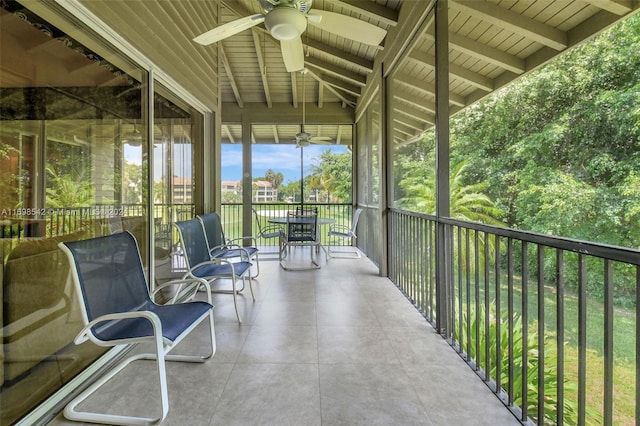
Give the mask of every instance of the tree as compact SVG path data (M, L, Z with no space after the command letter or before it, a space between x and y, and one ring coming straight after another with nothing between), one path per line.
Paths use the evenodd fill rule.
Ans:
M467 182L486 182L488 195L505 214L504 219L508 226L569 237L626 246L637 246L640 223L622 218L634 218L635 203L630 185L635 183L634 171L640 170L640 20L637 14L577 48L452 118L451 124L452 162L467 161L471 172L466 175Z
M271 184L274 189L278 189L282 183L284 179L284 175L280 172L276 172L272 169L268 169L265 173L265 175L264 180L265 180L271 183Z
M450 217L457 219L475 222L479 222L496 225L504 225L500 220L502 213L493 202L484 192L487 184L483 183L464 184L464 172L467 168L467 163L461 162L452 168L450 178ZM399 184L407 195L402 201L404 206L426 214L436 214L436 198L435 171L425 176L407 178Z
M326 201L348 202L351 200L352 182L352 157L349 152L341 153L335 153L328 149L321 154L319 161L311 165L311 189L322 189L325 193Z

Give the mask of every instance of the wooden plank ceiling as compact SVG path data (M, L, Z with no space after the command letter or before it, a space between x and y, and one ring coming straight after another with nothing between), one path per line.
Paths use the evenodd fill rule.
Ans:
M307 74L303 80L300 73L288 73L285 68L278 43L261 24L209 46L201 46L191 41L194 37L215 27L242 17L265 12L259 0L196 0L162 1L113 0L107 1L81 0L83 5L113 28L216 112L220 108L224 119L227 106L246 111L256 107L274 111L272 136L254 135L256 142L266 137L286 140L291 132L284 127L279 131L283 108L293 108L296 117L301 115L300 108L303 92L307 103L321 109L331 104L351 111L353 116L374 68L374 62L379 55L390 56L384 49L401 31L408 15L401 10L416 2L407 0L313 0L312 9L330 11L358 18L388 31L382 46L374 47L336 36L317 26L309 26L302 36ZM449 0L450 112L455 113L638 10L640 2L635 0ZM431 20L421 27L410 47L409 56L397 64L391 74L391 111L397 143L410 140L434 124L434 26ZM228 123L222 134L224 141L233 142L237 123ZM343 126L335 125L321 130L336 141Z

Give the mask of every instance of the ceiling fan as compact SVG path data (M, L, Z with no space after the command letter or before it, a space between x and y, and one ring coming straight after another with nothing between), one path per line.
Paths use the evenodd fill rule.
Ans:
M244 17L219 26L192 39L199 44L208 45L224 39L264 22L266 28L273 37L280 41L282 54L287 72L294 72L304 69L304 55L301 35L306 29L308 24L314 25L326 31L357 42L372 45L380 45L386 34L386 30L369 23L353 17L323 10L311 10L312 0L258 0L266 13L256 14Z
M301 132L297 133L295 136L296 147L306 147L312 144L331 145L332 141L330 137L313 136L305 131L305 86L306 88L305 80L305 76L308 71L305 67L300 71L303 76L303 85L302 106L302 110L303 114L302 119Z

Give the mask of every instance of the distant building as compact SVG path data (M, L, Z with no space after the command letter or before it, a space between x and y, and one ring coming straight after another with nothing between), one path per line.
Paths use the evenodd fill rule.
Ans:
M240 181L222 181L221 184L221 191L224 192L232 192L238 194L242 193L241 192L241 188Z
M253 181L252 202L274 202L278 200L278 190L272 186L271 182L262 180ZM231 192L241 196L242 190L241 181L222 181L221 186L221 190L223 193L227 192Z
M254 188L253 191L253 197L252 195L253 202L272 202L277 201L278 197L278 190L272 186L271 182L262 180L258 181L253 181Z
M174 176L172 184L173 186L173 202L177 204L187 204L193 202L193 187L191 178L185 178Z

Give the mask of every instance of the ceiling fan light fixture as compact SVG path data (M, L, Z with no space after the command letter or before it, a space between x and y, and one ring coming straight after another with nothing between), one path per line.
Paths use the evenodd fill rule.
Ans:
M274 38L278 40L291 40L297 38L306 30L307 24L307 20L304 14L295 9L290 7L280 6L267 14L264 24Z

